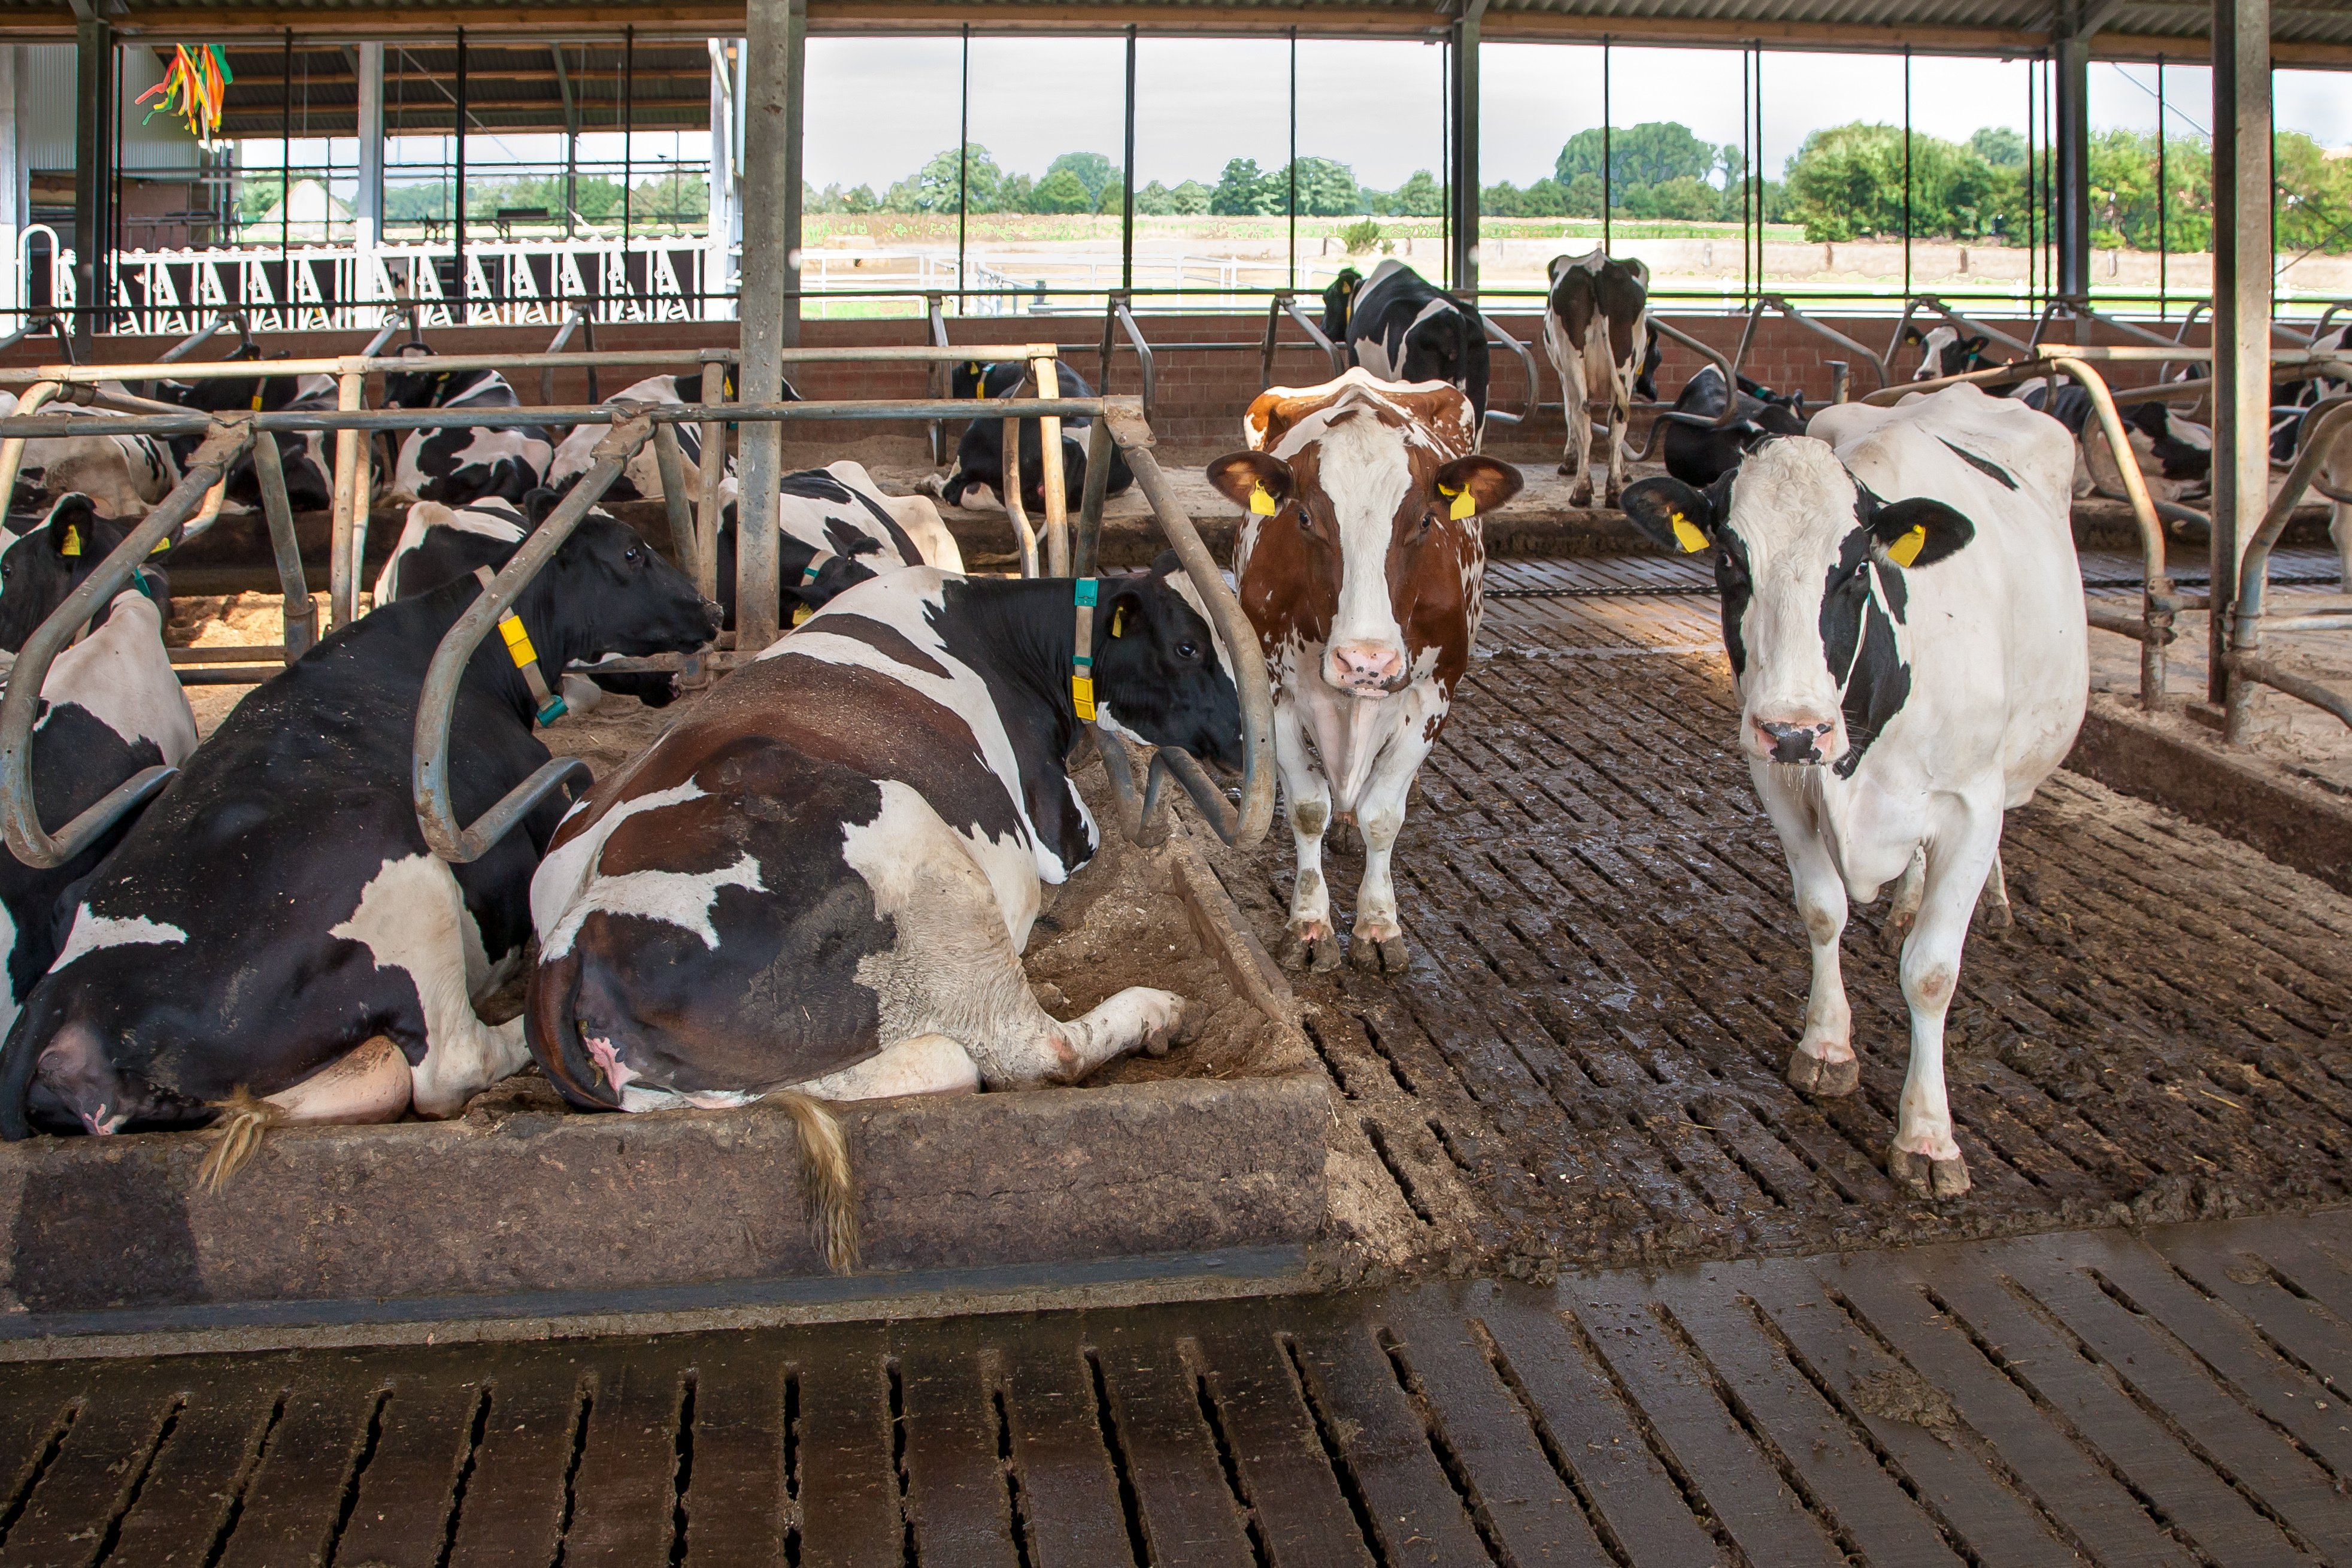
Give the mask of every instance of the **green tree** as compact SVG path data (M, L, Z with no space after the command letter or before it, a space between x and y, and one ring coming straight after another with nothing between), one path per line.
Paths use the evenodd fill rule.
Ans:
M1400 216L1442 216L1444 209L1444 192L1428 170L1417 170L1389 196L1390 210Z
M1036 187L1041 192L1056 174L1066 172L1073 176L1085 190L1087 205L1082 209L1052 209L1099 211L1120 195L1122 188L1122 171L1103 153L1087 152L1061 153L1049 166Z
M1286 202L1286 186L1276 186L1258 168L1254 159L1237 158L1228 162L1209 198L1209 213L1218 215L1267 215L1283 212Z
M892 185L881 202L882 210L903 213L954 213L960 210L959 162L957 150L950 148L935 154L920 170ZM1003 175L986 148L974 143L964 149L962 192L971 212L995 211Z
M1556 181L1549 179L1539 179L1530 183L1520 194L1521 214L1531 217L1554 217L1569 215L1567 193Z
M1481 215L1497 217L1515 217L1527 215L1525 197L1517 188L1507 181L1484 187L1480 195Z
M1653 121L1611 130L1607 152L1612 198L1621 202L1631 190L1685 178L1704 181L1717 167L1718 150L1679 123ZM1555 179L1569 187L1579 175L1590 174L1598 179L1601 171L1604 132L1598 127L1577 132L1563 147L1555 163Z
M2303 132L2284 132L2273 137L2273 164L2277 198L2277 245L2284 254L2317 250L2338 255L2352 250L2352 159L2330 157L2321 145ZM2168 175L2179 192L2180 151L2168 151ZM2210 158L2199 148L2201 191L2210 191ZM2206 232L2210 234L2210 214L2206 215Z
M1093 212L1096 208L1095 198L1078 176L1067 168L1056 166L1036 183L1026 204L1026 210L1041 214L1074 214Z
M1715 221L1722 217L1726 194L1701 178L1681 176L1660 183L1633 186L1619 198L1620 209L1632 217L1688 221Z
M1901 127L1857 122L1814 131L1788 165L1787 192L1789 215L1804 225L1807 238L1818 241L1844 241L1873 235L1898 235L1905 232L1905 137ZM2011 214L2020 206L2022 170L1998 169L1972 148L1915 132L1910 139L1910 233L1916 236L1967 238L2007 231Z
M1970 135L1967 146L1994 168L2022 170L2027 166L2028 148L2024 136L2015 129L2006 126L1990 126L1980 128Z
M1300 158L1297 166L1298 212L1304 215L1334 216L1358 214L1365 211L1362 193L1350 166L1333 160L1318 157ZM1286 201L1288 193L1286 174L1276 173L1276 198Z

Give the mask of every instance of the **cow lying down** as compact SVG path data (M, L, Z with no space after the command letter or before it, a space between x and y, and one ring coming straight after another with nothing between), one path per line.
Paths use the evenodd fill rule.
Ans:
M541 425L476 426L457 424L411 431L399 440L393 486L395 494L457 506L490 496L516 501L543 482L554 449L550 433ZM388 373L384 382L384 406L389 409L445 408L456 413L518 408L520 400L501 374L490 370L436 371L431 368L429 347L413 342L401 346L401 358L418 360L418 369Z
M780 479L779 549L780 622L787 626L814 612L849 585L901 566L931 565L961 576L963 563L959 546L928 496L898 497L885 494L861 464L844 459L823 468L788 473ZM731 476L722 491L721 521L716 548L718 589L730 630L735 625L737 491Z
M952 507L965 507L970 491L982 490L1002 509L1003 490L1003 419L982 416L971 421L959 442L955 466L944 479L926 480L930 493ZM950 374L950 395L956 399L1007 399L1020 391L1030 371L1025 361L971 362L956 366ZM1061 422L1065 505L1073 515L1081 507L1087 476L1087 434L1092 421L1071 417ZM1023 505L1032 516L1042 515L1045 507L1041 423L1031 418L1018 423ZM1113 445L1105 494L1115 497L1133 486L1133 475L1121 451ZM1068 364L1057 367L1057 393L1064 398L1088 398L1095 394L1084 377ZM1023 395L1036 397L1034 387Z
M54 831L150 766L181 764L198 744L194 720L163 641L168 593L161 570L144 567L100 612L88 632L52 661L43 684L44 708L34 725L32 762L34 793L40 821ZM125 536L132 525L98 517L87 497L68 495L52 507L44 527L25 536L8 536L0 554L0 646L10 659L37 628ZM137 821L136 809L80 853L56 868L33 868L0 850L0 903L6 923L6 977L0 989L0 1037L14 1019L24 999L56 958L71 907L59 911L60 895L92 871Z
M2060 424L1964 383L1885 409L1849 402L1817 413L1808 436L1764 439L1736 471L1705 493L1668 477L1638 482L1624 495L1626 516L1668 549L1715 551L1726 643L1741 702L1739 746L1783 847L1813 956L1811 998L1788 1078L1819 1096L1851 1093L1860 1079L1838 950L1849 907L1898 880L1888 934L1903 932L1899 981L1911 1015L1910 1059L1887 1162L1888 1175L1921 1197L1957 1197L1969 1186L1948 1103L1943 1071L1944 1020L1957 985L1964 937L1981 894L1996 921L2007 916L1999 858L2004 812L2025 802L2068 754L2086 707L2087 660L2084 605L2069 522L2071 444Z
M778 1097L802 1125L817 1211L845 1218L847 1188L838 1131L815 1102L1069 1082L1129 1051L1162 1045L1180 1025L1182 998L1132 987L1068 1022L1043 1010L1020 963L1045 883L1060 883L1097 850L1097 830L1064 768L1081 727L1073 705L1073 581L971 580L918 567L857 584L723 684L629 768L601 784L567 815L531 887L540 952L526 1008L531 1052L568 1099L582 1106L640 1111ZM1120 734L1233 765L1240 757L1240 709L1231 668L1188 581L1167 557L1152 572L1100 579L1091 651L1098 722Z
M332 635L241 701L79 894L59 957L30 995L0 1054L0 1136L19 1140L35 1129L96 1134L225 1124L212 1174L224 1176L268 1123L388 1121L408 1109L442 1117L526 1061L520 1021L486 1026L472 1006L518 961L529 931L528 883L563 810L551 799L477 862L453 867L426 850L410 795L413 734L422 681L436 646L480 591L467 579L378 610ZM539 657L555 667L602 650L646 653L697 648L711 637L716 612L626 527L588 518L521 594L515 612ZM458 689L449 753L451 792L459 818L473 821L550 757L532 731L535 703L505 639L494 632L477 650Z

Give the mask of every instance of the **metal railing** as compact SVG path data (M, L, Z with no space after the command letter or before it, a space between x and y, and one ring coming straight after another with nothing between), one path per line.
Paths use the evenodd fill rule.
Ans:
M2352 440L2352 395L2325 399L2309 411L2300 429L2297 456L2245 549L2240 568L2238 595L2231 615L2230 644L2224 657L2230 676L2225 710L2225 739L2243 744L2252 716L2252 686L2258 683L2321 708L2352 726L2352 698L2273 661L2263 651L2263 638L2268 632L2352 631L2352 612L2339 611L2273 617L2267 611L2269 558L2292 516L2339 440Z

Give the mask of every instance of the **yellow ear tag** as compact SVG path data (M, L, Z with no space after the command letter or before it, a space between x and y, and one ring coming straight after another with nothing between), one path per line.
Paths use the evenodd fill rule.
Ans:
M1709 542L1704 533L1687 519L1685 515L1678 511L1671 515L1671 520L1676 540L1686 553L1696 553L1707 548Z
M1262 516L1274 516L1279 511L1277 504L1263 483L1255 486L1249 498L1248 507L1251 514Z
M168 537L160 540L151 549L150 556L164 553L171 548L172 542Z
M1475 497L1466 486L1457 490L1447 486L1440 486L1440 493L1451 497L1449 517L1453 520L1464 520L1475 515L1476 508Z
M60 553L68 557L78 557L81 552L81 545L78 530L69 525Z
M1924 526L1916 526L1887 548L1887 555L1897 566L1908 569L1913 565L1926 543L1927 537Z
M1109 630L1110 635L1114 638L1123 637L1124 632L1124 621L1127 606L1123 603L1115 608Z
M796 628L809 620L814 612L805 603L795 606L792 623Z

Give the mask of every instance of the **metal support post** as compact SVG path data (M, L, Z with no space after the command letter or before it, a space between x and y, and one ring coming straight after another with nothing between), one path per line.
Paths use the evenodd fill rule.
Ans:
M708 600L717 601L716 549L726 456L726 425L722 422L708 420L699 425L700 440L696 560L698 591ZM703 365L700 401L706 409L716 407L725 400L726 364L713 360Z
M797 332L797 289L788 254L797 243L799 164L797 78L805 20L804 0L748 0L743 202L744 248L740 292L742 363L738 392L747 404L778 402L782 385L782 351ZM761 420L743 428L738 517L737 649L749 653L766 647L779 631L778 540L782 424Z
M1479 137L1479 45L1485 0L1468 0L1453 27L1450 141L1454 162L1449 179L1452 209L1450 225L1453 243L1452 273L1455 293L1475 299L1478 292L1478 248L1480 236Z
M2091 32L2083 26L2090 0L2072 0L2062 12L2067 25L2058 31L2053 45L2055 71L2055 148L2056 229L2059 297L2081 299L2088 296L2090 273L2090 198L2087 159L2089 135L2087 104Z
M357 46L357 101L356 122L358 172L353 214L355 233L355 294L360 300L375 300L375 253L383 242L383 44L364 41Z
M2212 528L2210 533L2210 701L2223 705L2229 698L2228 634L2243 547L2267 509L2269 473L2270 332L2273 261L2270 0L2212 0L2212 47L2214 246Z
M111 22L90 11L77 23L77 114L74 240L77 312L72 329L79 360L89 361L98 313L110 273L107 261L113 230L114 164L117 133L115 49Z

